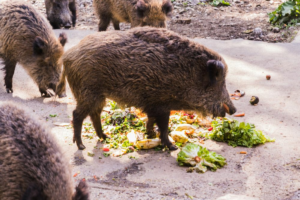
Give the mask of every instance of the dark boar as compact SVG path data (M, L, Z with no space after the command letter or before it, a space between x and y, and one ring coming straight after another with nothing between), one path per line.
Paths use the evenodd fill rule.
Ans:
M33 116L31 112L18 108L22 106L11 103L5 103L0 106L0 177L1 181L0 188L0 200L17 200L15 199L29 200L37 199L42 200L87 200L89 197L86 181L82 180L76 188L76 192L74 192L72 176L72 172L67 159L55 140L55 136Z
M165 22L170 15L172 11L172 5L170 0L94 0L93 4L94 4L96 14L97 14L100 20L99 25L99 31L105 31L109 25L111 20L115 29L116 30L120 30L119 23L122 22L126 22L131 23L131 27L141 26L166 27L166 22Z
M4 66L6 91L9 93L13 93L12 84L12 80L17 62L20 63L37 84L42 96L48 97L53 94L47 89L53 89L55 92L56 85L59 80L62 65L61 61L61 57L63 53L63 47L67 40L66 34L62 33L58 40L56 37L48 21L29 4L22 1L10 0L0 3L0 56L4 61Z
M106 98L112 99L122 105L134 106L144 111L148 115L147 133L153 136L153 124L156 123L159 127L162 144L173 150L177 148L168 140L168 126L170 110L193 110L203 115L225 116L225 111L232 115L236 110L230 99L225 83L225 78L227 71L227 66L223 58L217 53L199 44L166 29L146 28L135 28L125 32L102 32L85 37L79 44L66 52L63 57L63 63L64 67L61 79L57 89L57 95L65 89L65 76L77 101L77 106L73 113L74 135L73 141L77 143L78 149L84 149L81 138L81 129L84 118L88 115L90 116L98 136L104 138L108 137L102 132L100 116Z
M53 28L54 29L58 29L62 27L69 28L72 26L75 27L76 21L76 1L74 0L45 0L46 14L49 21Z

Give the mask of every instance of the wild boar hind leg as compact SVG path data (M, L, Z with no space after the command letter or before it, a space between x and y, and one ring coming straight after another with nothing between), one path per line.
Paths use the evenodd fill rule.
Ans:
M109 137L105 134L103 132L102 128L100 114L101 116L102 107L100 110L94 111L90 113L90 116L94 127L97 135L99 138L103 138L104 140Z
M78 102L76 109L73 112L73 126L74 128L73 143L77 142L76 143L79 150L82 150L86 148L83 144L82 142L81 135L83 120L88 116L90 109L87 109L87 107L83 105L82 105Z
M3 69L5 72L5 77L4 79L7 93L13 93L12 84L12 80L14 73L16 65L17 62L5 59L4 58L4 63L5 65Z
M115 30L120 30L120 25L119 27L120 22L117 20L113 18L112 19L113 25Z

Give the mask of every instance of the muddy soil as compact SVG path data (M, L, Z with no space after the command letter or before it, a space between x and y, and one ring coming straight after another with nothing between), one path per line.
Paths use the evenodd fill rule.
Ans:
M174 11L172 16L168 23L168 28L174 31L191 38L195 38L195 37L225 40L241 38L245 39L270 42L291 42L297 33L299 27L276 28L270 25L268 21L268 17L267 13L271 12L277 8L282 1L280 0L227 0L232 5L228 6L214 7L204 0L197 4L192 2L199 2L199 0L173 0ZM98 20L94 13L93 5L92 4L93 0L77 0L77 5L79 10L77 23L75 28L71 29L84 30L92 30L97 31ZM40 11L45 14L44 0L25 0L30 2ZM130 28L130 24L122 23L121 26L121 30L125 30ZM113 29L112 25L110 25L109 30Z

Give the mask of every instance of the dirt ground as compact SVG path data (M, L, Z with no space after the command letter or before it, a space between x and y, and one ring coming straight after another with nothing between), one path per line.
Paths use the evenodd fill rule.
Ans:
M39 116L40 120L49 126L61 145L66 156L69 160L73 167L73 174L79 174L72 179L76 182L85 177L90 188L91 200L103 199L164 200L188 200L192 198L196 200L293 200L300 199L300 188L299 135L300 125L299 121L300 83L298 70L300 62L296 59L300 51L299 43L271 44L257 41L237 40L220 41L208 39L196 39L196 41L218 52L223 56L229 67L229 71L226 82L229 93L239 89L246 92L246 96L233 102L239 112L246 112L245 117L236 119L247 122L253 123L268 136L275 139L275 143L268 143L254 148L232 147L224 143L207 140L203 146L227 158L227 165L215 172L209 171L203 174L193 173L186 173L186 168L178 165L176 160L179 150L170 153L161 151L149 150L140 151L119 157L104 157L101 148L103 144L99 143L97 138L82 140L88 149L80 152L72 142L73 128L55 126L54 122L69 122L76 104L69 87L66 88L68 97L60 99L50 98L41 98L38 88L22 67L17 65L13 83L14 94L6 94L3 79L0 78L0 103L7 101L13 101L32 110L32 113ZM69 38L66 49L75 45L85 36L95 31L70 30L66 32ZM252 106L248 103L252 95L260 97L260 103L256 106ZM270 82L265 79L266 73L271 75ZM89 157L87 151L93 152L95 156ZM56 30L57 37L62 30ZM4 72L0 71L0 77L4 76ZM238 152L247 151L246 155ZM85 121L89 121L88 117Z
M298 27L291 27L278 30L270 25L268 21L268 17L267 13L274 11L282 1L280 0L227 0L230 2L231 6L212 7L209 3L205 3L205 0L201 1L197 0L173 0L174 11L172 16L168 23L168 28L183 35L193 38L198 37L224 40L241 38L245 39L270 42L291 42L299 29ZM92 4L93 0L77 0L78 4L78 18L75 30L97 30L98 19L95 16ZM25 0L30 2L39 10L43 13L45 12L44 0ZM125 30L130 28L130 24L121 23L121 30ZM182 24L182 21L190 21L190 24ZM195 5L192 2L201 2ZM109 30L113 29L112 24L109 29Z

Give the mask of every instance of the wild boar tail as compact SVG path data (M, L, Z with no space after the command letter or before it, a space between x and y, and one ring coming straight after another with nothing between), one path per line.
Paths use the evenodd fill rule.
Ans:
M66 97L66 72L65 67L63 67L62 76L61 74L60 80L56 88L56 96L60 97L58 98L65 97Z

